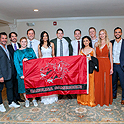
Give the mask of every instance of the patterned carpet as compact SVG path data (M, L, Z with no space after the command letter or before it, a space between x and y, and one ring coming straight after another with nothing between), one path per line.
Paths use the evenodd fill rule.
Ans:
M41 124L39 123L46 124L62 124L60 123L67 124L88 123L96 124L103 123L124 123L124 105L121 105L121 88L119 88L118 92L117 97L118 98L113 101L113 104L108 107L104 105L105 106L101 107L98 105L95 107L83 106L79 104L77 104L77 100L75 99L63 99L51 105L44 105L40 103L40 101L37 102L39 103L38 107L34 107L31 102L31 104L29 108L25 108L24 105L24 103L21 103L21 107L16 109L12 108L8 108L7 101L6 99L4 102L5 108L8 110L4 113L1 113L0 111L0 124Z

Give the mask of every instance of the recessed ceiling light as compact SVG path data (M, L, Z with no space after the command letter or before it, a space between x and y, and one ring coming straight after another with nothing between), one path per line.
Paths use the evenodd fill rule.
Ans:
M35 12L40 11L38 9L34 9Z

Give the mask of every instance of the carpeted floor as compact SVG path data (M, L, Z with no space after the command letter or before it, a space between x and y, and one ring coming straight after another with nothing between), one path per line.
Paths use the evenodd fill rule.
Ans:
M95 107L84 106L79 104L77 104L77 100L75 99L63 99L53 104L49 105L44 105L39 102L41 101L38 101L38 107L34 107L31 102L31 104L29 108L25 108L24 105L24 103L21 103L21 107L16 109L12 108L8 108L7 101L6 99L4 102L5 108L8 110L4 113L1 113L0 111L0 124L28 124L41 124L39 123L46 124L44 123L51 124L62 124L60 123L67 124L88 123L96 124L103 123L124 123L124 105L121 105L121 88L119 88L117 96L117 99L114 100L112 105L108 106L110 107L105 106L101 107L98 105Z

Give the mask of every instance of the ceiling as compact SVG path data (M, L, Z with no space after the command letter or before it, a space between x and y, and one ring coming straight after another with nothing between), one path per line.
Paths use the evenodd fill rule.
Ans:
M0 14L5 15L14 19L26 19L45 18L55 18L72 17L84 17L109 16L124 16L124 0L0 0ZM39 11L38 12L34 12L33 9L39 9Z

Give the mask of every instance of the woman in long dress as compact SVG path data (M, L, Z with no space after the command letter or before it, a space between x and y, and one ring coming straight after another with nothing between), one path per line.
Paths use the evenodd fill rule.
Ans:
M95 101L96 105L99 104L101 105L99 106L103 106L104 104L108 106L110 105L108 104L112 104L113 99L112 94L112 80L113 66L112 49L112 45L109 41L108 37L107 32L105 29L101 29L99 32L99 39L97 43L95 43L96 55L97 58L99 62L99 72L95 72Z
M55 57L54 52L54 44L49 41L49 36L47 32L45 31L42 32L40 38L41 36L39 47L38 45L38 50L39 58L42 58ZM53 95L46 96L42 96L41 99L41 103L46 104L51 104L57 101L58 101L58 95L57 94L53 94Z
M28 44L27 39L26 37L22 37L20 40L20 42L21 48L20 48L14 52L14 61L15 67L17 71L18 87L18 93L22 93L23 94L26 101L25 102L25 107L29 107L29 101L26 97L25 88L24 82L23 69L23 61L26 61L31 59L35 59L37 58L35 54L35 53L32 48L27 48L27 42ZM36 102L35 98L33 98L32 103L35 105L33 106L38 106L37 101Z
M77 97L77 101L79 104L86 105L93 107L95 106L95 98L94 91L95 93L94 88L94 70L92 74L89 74L89 94L78 94ZM82 39L82 48L79 52L79 55L89 56L88 59L91 60L91 56L97 57L96 56L95 51L92 47L91 38L88 36L84 36Z

